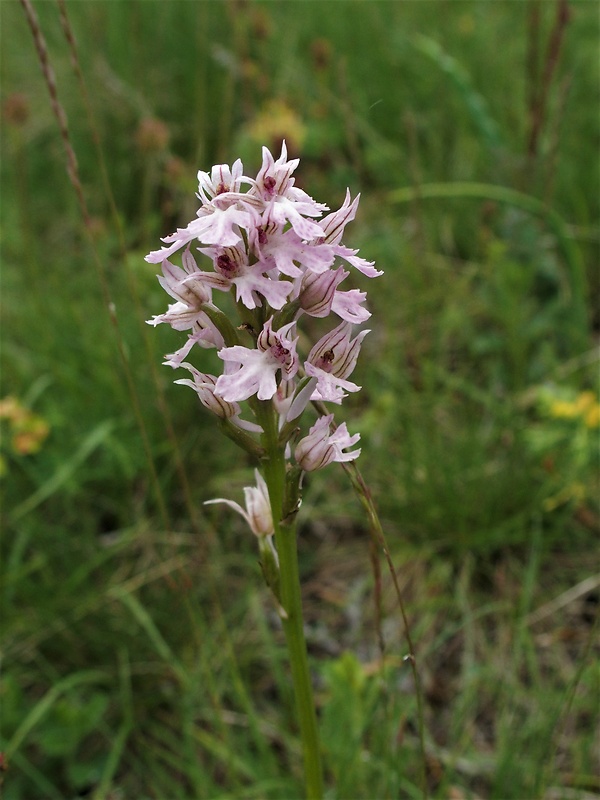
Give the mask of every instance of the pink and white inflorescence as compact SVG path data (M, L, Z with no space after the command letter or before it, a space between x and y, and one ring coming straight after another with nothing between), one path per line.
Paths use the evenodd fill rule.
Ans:
M262 431L255 421L241 419L241 403L247 400L251 415L254 402L272 400L279 416L279 429L293 428L310 400L340 405L347 393L361 389L350 380L367 330L353 332L371 316L365 307L366 292L339 288L349 276L348 264L369 278L383 274L341 241L346 225L355 218L360 196L352 200L348 190L341 208L333 213L296 186L292 176L300 160L288 160L285 142L278 160L264 147L262 165L255 179L244 175L242 162L214 166L210 173L198 172L200 206L194 220L163 240L165 246L146 255L147 262L161 264L160 284L174 300L166 312L148 321L153 325L168 323L177 331L188 331L187 342L164 363L189 370L191 378L178 381L195 389L203 405L228 424L243 430L246 438ZM359 456L360 449L343 452L357 443L360 434L349 435L344 424L332 431L333 413L320 418L295 448L294 460L305 471L319 469L334 461L349 461ZM319 318L333 317L331 329L312 345L304 357L299 350L299 324L304 315ZM187 360L196 346L215 350L224 370L219 376L201 372ZM240 318L227 325L216 300L219 292L233 294ZM198 253L205 257L208 269L200 269L196 260ZM180 251L181 267L172 263L170 258Z

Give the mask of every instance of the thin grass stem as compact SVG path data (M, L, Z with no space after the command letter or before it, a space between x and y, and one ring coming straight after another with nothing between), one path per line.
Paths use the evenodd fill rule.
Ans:
M426 768L427 763L425 745L423 695L416 654L410 630L410 626L398 578L388 546L380 519L368 488L355 462L347 462L342 465L351 482L357 496L367 515L370 535L383 552L393 583L403 622L405 636L408 647L408 653L405 658L410 664L413 677L417 707L417 716L418 732L421 761L421 785L423 797L427 799L428 795Z
M355 461L341 463L344 470L349 478L353 488L367 516L372 545L383 552L393 583L401 614L408 650L405 660L410 663L415 689L417 712L419 745L421 757L421 785L423 797L427 798L428 794L426 768L427 763L425 746L423 694L419 675L416 655L402 593L397 575L378 513L367 485ZM378 566L374 566L376 619L378 623L378 635L380 651L383 652L384 644L380 625L381 619L380 577ZM328 411L322 402L314 400L312 404L321 416L326 416ZM337 426L332 421L331 427L334 431Z
M454 183L432 183L422 184L418 188L406 187L394 190L388 194L388 202L400 204L414 201L416 197L420 199L456 199L469 198L493 201L513 206L543 219L554 235L568 270L569 284L564 289L571 296L566 298L569 302L571 310L568 329L572 346L577 349L587 346L587 336L589 312L587 302L587 290L585 270L581 254L574 242L567 225L559 214L542 201L530 195L499 185L472 182L458 182Z
M76 194L79 206L101 288L104 304L116 335L116 343L132 407L140 433L159 512L166 530L170 530L169 516L152 455L148 434L141 410L139 399L121 334L115 306L109 287L104 268L97 249L93 225L89 212L80 177L76 155L71 140L67 117L63 107L59 101L54 71L50 62L46 42L40 27L38 18L31 0L20 0L25 12L26 18L31 31L41 68L50 97L52 109L57 121L66 156L68 176Z
M110 181L103 146L87 84L81 67L76 39L69 18L65 1L57 0L61 25L70 51L73 68L78 82L95 151L103 189L117 235L120 256L128 281L128 286L135 306L137 319L141 321L144 317L136 281L128 258L123 226ZM190 520L196 532L207 532L211 546L215 546L216 534L212 526L208 524L206 518L202 519L203 527L200 526L199 511L192 498L192 493L165 394L163 382L159 379L156 364L154 339L148 335L148 326L142 323L140 329L148 357L147 362L156 394L157 401L165 427L165 431L170 442L178 478L183 489L184 497Z

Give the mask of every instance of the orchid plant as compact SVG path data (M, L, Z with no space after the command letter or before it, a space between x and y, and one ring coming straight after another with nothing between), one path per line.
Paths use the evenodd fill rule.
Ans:
M163 239L165 246L146 256L147 262L161 264L160 284L174 300L166 312L148 321L153 325L165 323L189 335L181 348L166 357L166 365L187 370L191 377L175 381L192 387L201 402L215 416L223 432L259 461L262 472L255 471L256 486L244 488L245 507L222 497L206 503L224 503L240 513L258 539L264 577L276 599L287 640L304 757L307 798L322 798L323 786L316 716L305 645L297 557L295 519L300 504L303 474L335 463L352 461L360 456L359 433L350 434L344 422L337 427L326 403L339 406L348 394L361 388L350 380L367 329L353 335L353 328L367 321L366 292L339 288L351 273L335 262L340 259L369 278L383 274L340 241L347 224L355 218L359 200L348 192L340 209L332 213L297 186L292 176L300 160L288 159L285 141L277 161L266 147L262 151L262 166L255 178L245 176L241 161L198 172L200 205L195 220ZM334 318L334 327L311 346L300 349L300 326L304 317ZM187 360L198 348L215 349L224 369L219 376L203 372ZM219 292L234 294L238 319L232 321L212 297ZM311 402L320 415L303 435L302 417ZM199 269L196 252L212 261L212 270ZM181 251L181 267L169 259Z

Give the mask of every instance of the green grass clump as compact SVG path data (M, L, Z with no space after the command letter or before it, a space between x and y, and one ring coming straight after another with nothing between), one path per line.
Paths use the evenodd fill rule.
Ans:
M360 466L380 512L407 608L424 694L428 789L432 797L583 798L598 794L597 578L599 389L597 383L598 204L597 13L587 2L554 3L466 2L128 2L64 3L86 89L73 70L58 5L36 3L91 218L86 229L66 173L62 144L21 4L2 3L2 136L3 388L0 396L4 678L1 690L2 786L6 800L45 798L291 798L301 796L300 758L282 633L256 564L254 542L240 521L201 503L215 496L239 497L252 468L214 428L212 420L159 362L182 343L175 333L143 322L163 310L164 297L143 255L194 213L195 173L241 155L251 170L259 161L261 144L277 149L283 137L302 160L297 181L312 195L339 206L346 186L362 194L359 217L347 241L386 272L370 289L372 319L355 378L364 389L349 410L350 427L364 437ZM311 475L300 515L300 548L310 651L322 729L329 799L422 797L416 697L390 575L381 578L381 658L366 521L343 472Z

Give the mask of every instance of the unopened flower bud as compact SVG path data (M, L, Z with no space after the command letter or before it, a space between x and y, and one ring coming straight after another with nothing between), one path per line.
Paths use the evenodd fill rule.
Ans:
M257 487L245 487L244 492L245 502L249 524L252 531L257 537L266 537L274 534L274 528L270 504L267 487L264 480L256 470L255 472Z
M175 383L189 386L196 391L202 405L223 419L234 417L240 414L241 409L237 402L228 402L214 393L214 389L217 379L215 376L198 371L194 366L186 362L184 362L176 365L185 368L192 373L193 379L180 379L175 381Z

